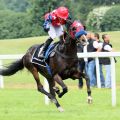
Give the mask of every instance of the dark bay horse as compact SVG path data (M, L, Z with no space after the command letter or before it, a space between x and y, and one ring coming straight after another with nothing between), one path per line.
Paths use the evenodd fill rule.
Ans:
M62 92L58 93L58 97L62 97L68 90L66 85L64 84L63 80L69 78L76 79L80 79L78 78L82 77L86 79L87 90L88 96L88 101L90 104L92 100L91 95L91 93L89 81L88 77L83 73L81 72L80 71L78 67L77 46L77 42L76 40L71 38L68 34L64 34L63 40L56 45L54 52L55 52L54 56L48 58L47 62L51 69L52 73L51 76L48 71L45 67L36 65L36 64L30 62L35 51L38 47L38 45L34 45L28 49L28 50L24 56L21 59L14 62L9 66L5 69L0 69L0 75L7 76L13 75L14 74L18 71L23 69L25 67L30 71L34 78L36 82L38 91L48 96L51 101L55 104L59 111L63 112L63 108L60 105L56 98L55 93L55 88L54 90L55 82L57 82L62 88ZM50 93L44 90L43 86L40 81L39 74L37 73L39 73L45 77L48 81L50 92Z

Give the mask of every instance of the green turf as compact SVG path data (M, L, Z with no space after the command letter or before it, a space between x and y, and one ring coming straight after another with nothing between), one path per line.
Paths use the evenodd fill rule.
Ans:
M77 88L73 88L75 89L70 89L68 93L61 99L59 99L60 104L61 104L65 111L62 113L58 112L56 108L53 103L50 103L48 106L44 104L44 96L40 94L34 89L5 89L0 91L0 120L39 120L37 119L44 120L67 120L65 119L74 120L81 120L79 119L88 120L94 120L92 119L99 120L107 120L105 119L114 120L119 120L120 118L120 92L117 93L118 100L117 105L116 107L111 107L111 96L110 89L93 89L93 104L89 105L86 102L86 89L81 90L77 90Z
M39 37L25 38L18 39L4 40L0 40L0 54L18 54L25 53L29 47L35 44L39 44L43 42L48 38L46 37L42 36L44 37Z
M65 119L72 120L81 120L79 119L88 120L108 120L106 119L113 120L119 120L120 118L120 89L118 89L117 96L117 106L115 107L111 107L111 93L110 89L92 89L93 95L93 104L89 105L86 102L86 91L85 89L81 90L74 88L75 89L70 89L68 93L61 99L59 99L60 104L61 104L65 111L63 112L65 113L60 113L56 108L53 103L50 103L48 106L44 104L44 99L43 95L39 94L35 89L5 89L0 91L0 120L67 120Z
M59 101L65 110L65 112L63 113L59 113L56 108L53 104L48 105L47 107L44 103L44 95L41 94L37 92L36 88L36 84L32 76L26 69L12 76L8 77L4 77L5 85L5 87L2 91L0 88L0 120L23 120L27 119L32 120L38 120L36 119L43 120L67 120L65 119L74 120L81 120L79 119L86 120L107 120L107 119L111 120L115 120L120 119L120 78L120 58L117 58L118 61L116 65L116 69L117 89L117 106L115 107L111 107L111 90L109 89L102 89L92 88L93 104L89 106L86 102L86 98L87 96L86 92L86 88L84 85L84 89L80 91L77 87L77 80L75 81L69 80L65 81L66 84L69 88L69 92L61 99L59 99ZM0 54L18 54L25 53L30 46L34 44L38 44L43 42L43 41L47 39L47 37L34 37L36 38L31 38L12 40L0 40ZM115 51L120 51L120 32L108 32L111 36L111 41L114 47ZM12 61L10 61L6 60L2 62L5 64L8 64L12 62ZM42 82L43 84L43 78L44 77L40 76Z

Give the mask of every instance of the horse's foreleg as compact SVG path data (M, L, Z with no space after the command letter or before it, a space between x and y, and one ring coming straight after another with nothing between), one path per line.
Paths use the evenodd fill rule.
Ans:
M62 87L63 91L57 95L59 96L57 97L61 98L64 94L68 92L68 88L67 87L64 83L61 77L57 74L57 75L54 76L54 80Z
M82 75L84 79L85 77L87 89L88 96L87 100L90 105L92 102L91 92L90 85L90 80L88 76L84 73Z

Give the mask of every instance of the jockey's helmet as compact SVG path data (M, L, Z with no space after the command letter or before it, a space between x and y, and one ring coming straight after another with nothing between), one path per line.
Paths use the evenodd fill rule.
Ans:
M65 20L67 19L69 14L68 9L69 8L64 7L60 7L56 9L56 13L57 17L58 17Z

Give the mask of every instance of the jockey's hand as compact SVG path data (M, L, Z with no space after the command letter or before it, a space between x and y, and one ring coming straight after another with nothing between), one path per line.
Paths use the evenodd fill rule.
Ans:
M47 21L45 21L43 25L44 31L47 32L50 30L50 23Z
M82 35L87 35L87 32L85 30L81 30L75 34L75 37L79 39Z
M46 21L51 22L52 22L52 17L49 13L47 20L46 18Z

